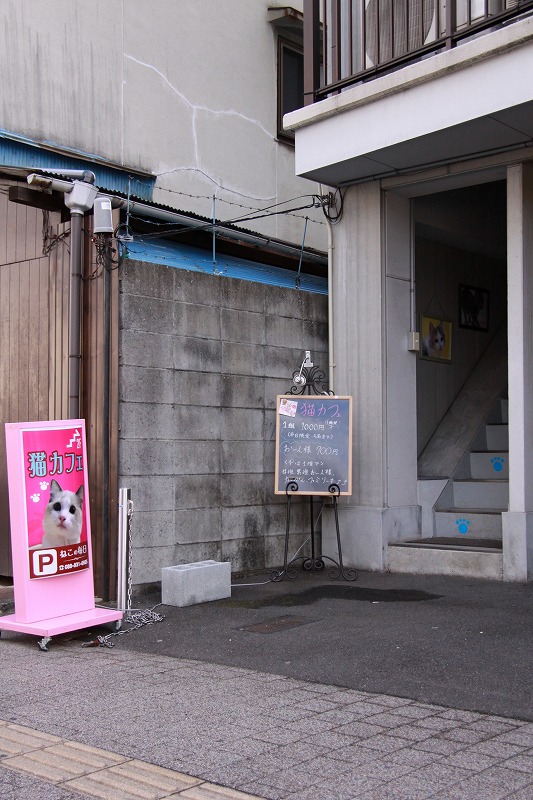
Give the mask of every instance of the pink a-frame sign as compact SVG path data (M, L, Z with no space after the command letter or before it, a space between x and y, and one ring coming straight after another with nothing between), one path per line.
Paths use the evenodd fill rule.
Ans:
M123 612L95 607L93 578L85 422L79 419L48 422L9 423L5 425L14 585L15 615L0 617L0 629L14 630L48 636L121 619Z
M88 544L89 524L86 499L88 495L84 445L81 425L70 428L32 429L22 431L22 438L25 490L24 495L28 540L28 563L30 580L43 578L53 575L62 576L90 568L90 557Z

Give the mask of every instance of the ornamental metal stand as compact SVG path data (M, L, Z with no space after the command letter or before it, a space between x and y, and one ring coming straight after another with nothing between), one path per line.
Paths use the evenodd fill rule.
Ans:
M315 537L313 507L313 496L309 496L310 526L311 556L294 556L289 562L288 557L292 498L299 488L296 481L292 480L287 483L285 491L287 501L286 524L284 550L284 561L282 570L276 570L271 573L271 581L278 582L286 578L293 579L297 578L297 572L290 567L297 562L302 560L302 569L306 571L321 571L325 569L324 559L330 562L334 565L329 574L331 578L342 578L347 581L356 581L358 572L352 568L345 568L343 563L338 511L338 499L340 495L340 486L333 482L328 488L333 503L338 551L338 561L321 553L317 554L315 548ZM302 395L306 393L310 395L334 395L333 391L328 388L324 371L312 364L310 351L305 351L305 357L299 370L293 372L293 385L286 395ZM322 504L320 516L324 507L324 498Z

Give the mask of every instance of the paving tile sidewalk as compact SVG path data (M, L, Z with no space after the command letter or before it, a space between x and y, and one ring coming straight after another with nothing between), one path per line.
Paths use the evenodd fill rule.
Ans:
M123 647L84 649L76 638L57 638L51 653L40 653L30 638L4 631L0 643L1 660L0 703L4 741L0 771L0 795L11 800L75 800L80 789L83 797L139 798L200 797L201 784L209 783L271 800L466 800L470 798L527 800L533 799L533 723L319 683L313 683L260 671L127 650ZM104 794L99 782L68 774L80 760L88 758L92 772L119 772L125 763L140 765L145 777L153 769L154 780L122 781L120 794ZM20 731L19 726L37 731L38 769L21 771L26 761L5 744L6 731ZM155 776L179 780L194 784L160 786ZM55 772L43 764L43 751L54 757Z
M0 719L0 753L3 757L0 768L0 784L4 800L11 794L13 799L21 800L21 796L50 797L50 783L53 784L53 793L59 798L84 797L114 800L138 800L142 798L154 798L184 800L262 800L227 788L218 786L178 772L88 746L43 733L28 727L6 723Z

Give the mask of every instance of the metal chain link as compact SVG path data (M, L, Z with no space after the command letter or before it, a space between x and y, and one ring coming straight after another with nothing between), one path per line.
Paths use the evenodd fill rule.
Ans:
M153 610L158 606L144 610L136 609L133 613L131 608L132 598L132 590L133 582L132 578L133 546L133 501L129 499L127 508L128 526L127 557L128 563L127 588L127 600L122 621L132 626L125 629L121 627L113 632L104 636L100 635L93 641L81 644L84 647L91 647L102 646L110 648L114 647L113 637L133 632L143 626L164 620L165 616Z
M132 593L132 564L133 560L132 556L133 550L132 540L133 522L133 502L130 498L128 501L127 513L128 525L127 524L128 531L127 554L128 565L127 586L127 602L125 612L131 613Z

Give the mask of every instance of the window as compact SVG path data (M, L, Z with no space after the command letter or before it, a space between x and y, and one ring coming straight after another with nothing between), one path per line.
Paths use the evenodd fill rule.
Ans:
M303 49L297 45L278 39L278 137L287 141L295 141L293 132L283 130L283 115L304 106L303 56Z

